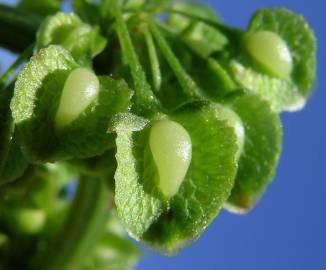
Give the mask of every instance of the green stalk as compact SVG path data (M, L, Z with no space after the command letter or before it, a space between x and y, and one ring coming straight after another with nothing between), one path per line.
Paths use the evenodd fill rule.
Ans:
M125 58L127 60L130 67L132 77L134 82L135 92L135 101L136 107L142 111L146 110L155 106L159 104L158 100L157 100L152 91L151 87L147 81L145 73L141 65L138 57L134 47L126 24L122 15L121 10L119 5L119 1L115 0L111 1L112 8L116 22L116 29Z
M162 81L162 76L160 68L160 65L158 57L157 52L152 35L151 34L147 27L146 28L144 34L146 43L148 50L149 57L151 65L152 78L153 82L154 89L155 91L159 91Z
M22 52L3 74L1 75L0 80L0 87L1 89L4 85L5 87L8 80L9 80L12 75L21 64L32 55L34 44L32 44Z
M25 50L29 45L35 41L36 35L37 30L41 22L40 18L36 16L26 12L13 7L5 6L7 5L0 4L0 46L8 49L14 52L19 53Z
M154 21L150 19L149 26L151 31L166 60L175 74L184 92L191 98L203 99L203 95L200 89L195 82L191 77L185 70L180 62L173 52L165 38L161 32L157 27Z
M66 221L61 231L56 237L57 242L50 246L43 259L42 264L37 267L37 269L44 270L75 270L80 269L81 266L98 241L105 229L105 224L107 220L110 204L109 205L110 194L103 180L95 178L87 178L82 176L79 182L79 186Z

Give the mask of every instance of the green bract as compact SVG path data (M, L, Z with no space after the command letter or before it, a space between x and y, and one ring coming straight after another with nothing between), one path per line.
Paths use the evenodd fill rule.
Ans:
M243 212L252 208L260 197L267 185L272 179L277 165L281 150L282 130L280 120L277 114L272 111L268 103L256 95L247 95L243 93L230 98L227 103L234 112L236 112L243 125L245 134L243 148L239 161L239 167L235 181L235 184L230 197L228 201L227 208L233 211L239 212Z
M189 241L197 237L218 213L222 205L228 197L233 185L233 181L236 171L236 153L237 149L236 138L233 128L229 127L226 121L217 120L215 109L209 106L197 105L188 105L187 107L169 116L169 120L179 123L189 134L192 144L192 155L190 164L185 177L182 182L180 188L174 196L168 199L162 194L159 185L159 173L154 159L150 150L149 139L151 128L157 124L155 121L140 131L134 132L123 129L117 129L117 156L118 166L115 177L116 183L116 203L118 212L123 224L133 236L169 252L179 249Z
M253 93L259 94L262 98L266 100L270 103L272 108L275 112L290 111L295 111L299 110L303 108L306 102L305 98L300 94L299 90L291 80L287 79L285 80L271 77L263 73L258 72L254 69L250 67L246 67L240 63L236 61L232 61L230 64L230 68L235 80L239 83L240 86L245 88L249 90Z
M100 53L105 48L107 41L99 33L99 29L84 23L73 13L64 13L60 12L55 15L48 17L42 24L37 34L37 45L38 49L46 47L51 44L55 44L63 46L65 49L69 50L74 58L79 61L84 61L94 57Z
M114 80L109 77L99 77L100 87L99 93L97 97L82 113L72 122L64 128L57 129L55 120L65 82L71 72L78 67L70 53L61 47L52 45L36 54L24 68L18 77L15 89L15 94L12 100L11 107L13 114L13 118L21 137L24 153L30 161L54 161L60 159L89 157L103 153L113 145L114 134L107 134L107 127L111 117L116 113L123 111L128 110L131 92L127 86L123 81Z
M231 61L230 68L235 79L241 86L261 95L265 99L271 103L273 109L278 112L285 111L295 111L301 109L305 104L306 99L310 92L315 80L315 73L316 66L315 62L316 52L316 48L315 39L312 31L302 17L285 9L279 8L272 9L262 9L257 11L251 19L244 41L247 50L255 61L258 62L259 67L249 65L247 61ZM264 51L268 48L262 44L266 41L270 47L273 43L279 46L279 49ZM277 68L280 64L282 68ZM280 54L276 51L283 52ZM263 71L259 70L263 67Z
M224 106L216 103L214 106L216 113L217 118L222 121L226 121L229 126L234 128L235 136L236 134L237 151L236 155L237 159L237 161L242 153L246 134L245 135L245 130L244 125L242 121L235 111L234 111L230 108L228 106Z
M249 24L248 31L253 32L261 30L274 32L282 38L288 47L293 60L293 68L291 75L292 80L304 97L308 95L315 81L316 67L316 41L313 33L309 26L303 17L295 13L283 8L275 8L271 9L260 9L254 14Z

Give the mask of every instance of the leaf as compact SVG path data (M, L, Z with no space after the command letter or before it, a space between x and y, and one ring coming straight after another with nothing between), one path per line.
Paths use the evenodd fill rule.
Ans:
M45 19L41 25L37 35L37 47L38 49L46 47L52 44L60 45L69 50L75 59L82 62L94 57L104 50L106 43L106 39L101 36L97 27L92 27L89 25L84 23L73 13L64 13L60 12Z
M60 130L55 127L55 117L58 106L65 81L71 71L78 67L68 51L61 47L53 45L45 49L40 50L38 54L31 58L30 62L25 66L19 75L16 83L15 92L11 105L14 120L22 140L23 152L29 160L41 162L54 161L62 159L75 158L86 158L101 154L114 145L114 134L107 134L107 127L113 115L120 112L127 111L130 105L131 92L124 81L114 80L108 77L99 77L100 85L100 89L99 94L95 101L75 120L68 126Z
M115 199L120 220L134 238L144 241L169 253L179 249L189 241L197 238L204 229L218 213L222 205L228 197L232 188L235 174L237 169L236 160L236 141L233 129L227 125L226 121L219 121L216 116L216 111L209 106L197 105L187 105L189 106L170 115L169 119L182 125L188 132L192 141L192 159L186 176L177 194L167 201L158 188L156 183L157 171L148 143L149 132L151 125L145 126L143 130L135 133L124 130L117 130L117 156L118 166L115 177L116 183L116 194Z
M249 23L248 31L252 32L260 30L268 30L276 33L285 41L291 52L293 60L293 69L291 77L298 90L304 97L308 95L315 81L316 71L316 41L313 32L308 25L306 21L302 16L283 8L273 8L271 9L260 9L256 11Z
M194 19L197 17L208 19L214 22L218 22L219 20L218 16L214 10L205 5L198 3L178 3L173 6L171 11L169 12L167 21L172 30L178 32L186 44L193 50L202 57L206 58L214 52L222 50L228 42L227 38L216 28L213 27L198 19ZM186 13L186 16L181 13ZM192 15L195 18L191 18Z
M233 60L230 64L230 68L235 80L243 87L249 90L254 93L258 94L264 99L270 102L272 108L275 112L290 111L295 111L299 110L303 108L306 102L305 98L291 80L287 80L275 78L269 76L263 73L260 73L254 70L253 68L242 65L241 63Z
M256 203L272 179L276 169L280 155L282 140L282 132L281 123L278 115L271 110L269 104L256 95L242 93L232 96L227 103L230 107L240 118L245 129L245 140L242 153L239 160L239 169L236 178L234 188L226 206L227 209L237 212L245 212L254 207Z
M48 16L46 15L52 14L58 11L59 11L62 0L20 0L18 4L18 8L34 13L43 17Z

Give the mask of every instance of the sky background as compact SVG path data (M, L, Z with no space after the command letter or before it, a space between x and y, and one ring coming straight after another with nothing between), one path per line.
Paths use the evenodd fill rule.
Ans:
M318 80L313 94L304 110L293 114L286 113L282 115L284 130L283 151L275 179L256 208L246 216L236 216L223 211L207 229L198 240L175 257L169 258L155 254L145 248L143 257L136 270L216 270L326 270L326 160L325 156L326 148L326 93L324 87L326 83L326 14L326 0L320 0L301 1L295 0L223 0L215 1L204 0L216 9L227 24L244 28L253 12L259 7L280 6L287 7L304 15L315 32L318 42ZM0 49L1 69L2 71L14 58ZM0 3L13 1L0 0Z

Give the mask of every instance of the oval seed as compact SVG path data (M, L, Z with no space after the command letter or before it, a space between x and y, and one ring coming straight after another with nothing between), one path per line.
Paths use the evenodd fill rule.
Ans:
M186 175L191 161L192 153L192 146L191 139L188 133L179 123L169 120L161 120L153 125L150 131L149 145L155 162L158 169L159 177L159 188L166 197L171 197L177 193Z
M282 40L280 36L270 31L258 31L253 33L248 34L245 41L246 47L251 56L268 71L274 76L285 79L291 74L293 65L292 61L292 57L288 47L286 43Z
M56 126L60 128L68 125L76 119L96 98L98 94L100 84L98 79L96 75L90 70L86 68L77 68L71 72L66 81L64 85L63 91L61 97L59 106L57 111L55 120Z

